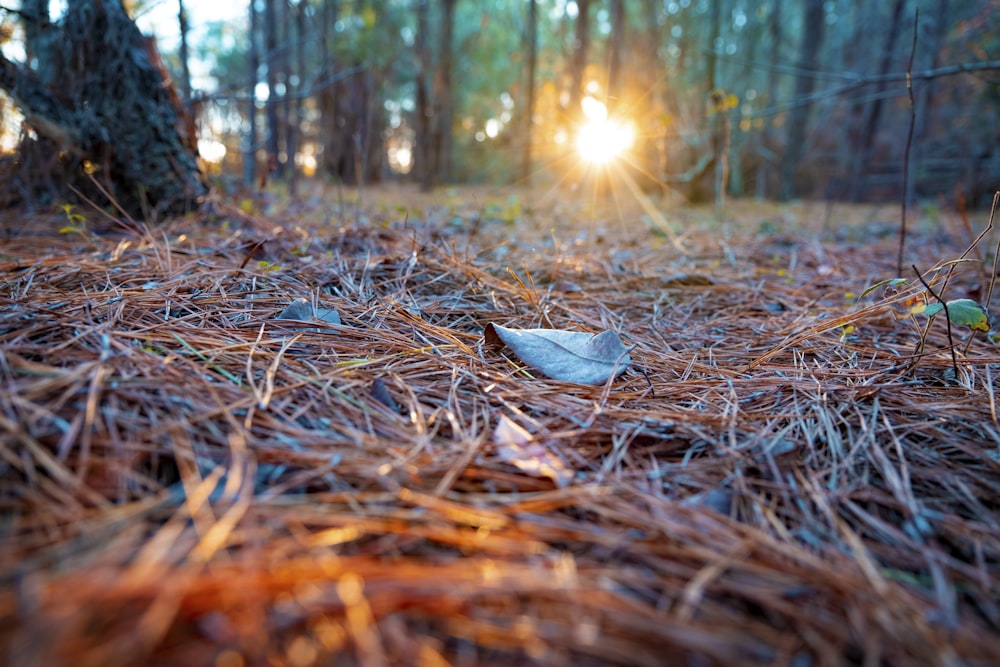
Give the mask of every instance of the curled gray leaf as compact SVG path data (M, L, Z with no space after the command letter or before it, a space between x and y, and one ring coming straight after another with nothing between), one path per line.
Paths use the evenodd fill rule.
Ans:
M596 334L550 329L515 329L489 323L484 333L487 344L496 346L500 343L505 344L523 362L552 379L583 384L598 385L622 373L631 363L629 350L616 332L609 330Z
M300 298L294 300L279 313L274 319L282 320L311 321L313 313L313 306L306 298Z
M289 320L307 322L317 320L334 325L341 325L341 320L338 312L334 309L314 308L310 301L304 298L298 298L293 301L278 314L274 319L283 320Z

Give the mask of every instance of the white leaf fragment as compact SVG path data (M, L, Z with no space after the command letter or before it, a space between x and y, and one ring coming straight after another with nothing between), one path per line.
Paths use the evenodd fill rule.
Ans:
M582 384L601 385L611 377L618 377L631 363L630 352L616 332L609 330L596 334L550 329L514 329L492 324L486 325L486 342L490 342L493 334L522 361L551 379Z
M531 434L519 425L502 414L493 433L493 441L498 446L497 453L502 460L513 465L529 475L549 477L560 488L564 487L572 480L573 472L565 467L563 461L543 444L536 442Z

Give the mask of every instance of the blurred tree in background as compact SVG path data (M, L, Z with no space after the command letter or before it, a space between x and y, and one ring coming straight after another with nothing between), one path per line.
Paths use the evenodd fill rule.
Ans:
M898 200L909 117L905 78L918 4L920 9L913 79L917 113L910 196L953 195L958 187L971 202L982 203L1000 182L1000 34L995 28L996 0L894 0L882 3L847 0L636 0L251 0L232 21L199 27L199 40L192 41L193 3L175 2L179 45L163 55L185 108L195 118L202 158L211 173L251 188L277 179L294 192L303 175L356 185L392 179L414 181L427 189L447 183L577 183L583 171L576 149L577 135L599 112L630 127L635 140L615 165L642 188L671 190L697 201L723 196L820 197L861 200ZM26 18L33 3L25 1L18 11L4 11L5 63L39 71L30 54L42 48L47 32ZM19 100L4 100L7 151L39 132L30 119L23 130L14 115ZM210 69L211 77L191 77L192 61Z

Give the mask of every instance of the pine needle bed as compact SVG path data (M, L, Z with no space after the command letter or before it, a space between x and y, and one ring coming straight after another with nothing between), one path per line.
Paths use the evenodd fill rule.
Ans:
M411 199L409 204L344 202L253 217L227 206L148 229L124 230L96 215L72 232L58 216L4 220L0 267L0 651L11 665L598 665L990 665L1000 656L1000 438L994 390L1000 356L984 336L957 330L957 378L942 321L930 327L923 356L914 357L918 330L873 295L858 305L851 293L894 274L895 242L853 209L831 230L820 208L752 209L720 225L689 209L671 213L677 241L653 234L638 212L548 203L515 215L473 197L444 203ZM619 332L631 348L632 368L603 386L550 381L482 339L486 324ZM922 269L959 256L969 240L949 219L917 231L910 254ZM530 432L536 456L570 472L562 486L502 452L494 431L502 417ZM276 318L296 298L338 313L340 323ZM978 269L962 266L948 286L951 295L985 292Z

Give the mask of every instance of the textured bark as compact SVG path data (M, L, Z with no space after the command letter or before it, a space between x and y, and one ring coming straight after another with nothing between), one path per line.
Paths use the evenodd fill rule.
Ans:
M39 138L25 138L26 142L46 143L60 152L65 171L61 176L77 187L93 193L88 174L93 174L124 208L137 215L152 210L181 212L207 192L207 184L197 162L195 140L175 92L166 79L158 53L129 18L120 2L93 0L73 0L60 22L36 26L36 70L0 56L0 86L10 94ZM49 182L53 174L20 175Z

